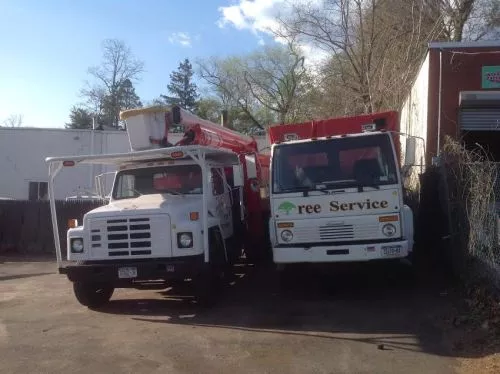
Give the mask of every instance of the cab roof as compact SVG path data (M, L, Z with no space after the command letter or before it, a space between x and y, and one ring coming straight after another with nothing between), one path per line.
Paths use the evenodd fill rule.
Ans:
M318 141L337 139L353 138L358 137L378 135L385 134L390 135L391 133L387 131L368 131L364 132L349 134L337 135L320 137L314 138L304 139L292 140L280 142L273 144L273 146L308 143Z
M72 164L95 164L119 166L132 163L163 160L187 160L196 157L204 156L206 161L232 165L238 164L238 155L228 150L205 146L193 145L195 146L184 146L161 148L125 153L90 155L48 157L44 160L48 164L59 162Z

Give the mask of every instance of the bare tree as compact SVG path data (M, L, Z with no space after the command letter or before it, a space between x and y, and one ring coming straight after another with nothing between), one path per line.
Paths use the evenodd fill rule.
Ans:
M281 37L289 39L299 40L305 43L311 43L329 53L337 70L335 74L345 88L352 92L357 100L360 100L363 106L363 112L373 112L373 102L370 87L373 53L378 33L376 22L365 23L365 17L369 9L372 15L372 21L376 20L378 4L376 0L326 0L319 5L312 3L306 5L300 4L294 5L292 16L287 18L279 18L281 28L275 32Z
M287 47L281 46L267 47L244 56L221 59L215 58L205 61L198 62L200 76L207 82L221 102L223 107L241 120L247 120L253 126L263 129L264 124L277 121L281 123L298 119L302 111L303 103L298 99L298 95L304 92L307 80L307 72L304 66L304 59L299 48L291 41ZM233 108L238 108L241 113L237 114Z
M498 28L500 25L500 2L497 0L424 0L425 4L424 13L429 19L438 24L441 34L444 39L452 41L471 40L477 40L485 38L494 38L500 35Z
M319 3L299 4L295 5L291 17L278 18L280 28L274 32L278 37L297 40L301 43L313 45L327 52L330 57L328 63L321 68L323 96L332 104L328 109L326 103L321 104L328 113L342 114L368 113L385 108L396 108L411 81L425 51L427 40L438 33L434 25L436 21L423 16L427 0L325 0Z
M244 76L249 89L253 97L263 106L276 113L280 123L284 123L293 118L290 118L297 100L297 95L306 73L304 65L304 59L299 50L293 43L289 43L287 50L281 47L268 47L251 55L246 60Z
M3 121L3 125L7 127L21 127L23 123L23 115L21 114L13 114L11 115Z
M199 73L200 77L206 81L212 88L214 93L221 101L224 109L237 108L243 113L254 126L262 129L264 127L255 115L256 107L258 103L253 96L244 78L245 66L242 59L237 57L231 57L224 59L213 58L203 61L198 61Z
M135 82L144 70L144 63L134 57L129 47L122 41L114 39L108 39L103 42L103 59L100 65L89 68L89 74L95 78L94 84L87 84L88 87L82 91L82 95L86 97L97 113L102 113L104 105L109 114L111 125L115 127L119 127L120 96L124 82Z

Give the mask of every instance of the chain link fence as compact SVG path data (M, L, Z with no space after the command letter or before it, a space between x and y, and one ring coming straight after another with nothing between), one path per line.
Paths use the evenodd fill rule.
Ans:
M439 193L443 195L444 209L448 219L448 230L451 247L448 256L456 273L467 276L471 274L488 277L496 287L500 289L500 237L499 228L500 220L499 215L500 209L500 163L490 161L486 153L479 149L475 151L465 150L463 146L457 141L447 138L440 160L440 168L442 176L442 185Z

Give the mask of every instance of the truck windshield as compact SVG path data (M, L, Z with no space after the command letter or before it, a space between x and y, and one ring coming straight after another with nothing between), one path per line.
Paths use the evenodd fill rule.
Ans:
M113 190L113 199L119 199L133 198L143 195L168 193L166 194L202 194L202 173L201 168L197 165L177 165L173 166L167 166L144 168L134 169L121 171L117 173L116 180Z
M377 188L381 185L393 184L397 183L397 178L395 158L388 133L364 136L339 138L292 144L285 144L276 146L273 153L273 193L297 192L307 190L320 190L330 188L363 187L371 186Z

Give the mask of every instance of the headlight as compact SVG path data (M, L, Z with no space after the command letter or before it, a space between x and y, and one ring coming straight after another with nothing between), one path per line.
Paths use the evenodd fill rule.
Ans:
M177 235L178 247L181 248L189 248L193 246L193 240L192 233L178 233Z
M382 228L382 232L385 236L390 237L394 236L396 233L396 227L392 224L385 224Z
M293 233L289 230L285 230L281 232L281 236L282 240L286 242L290 242L293 238Z
M71 239L71 252L74 253L82 253L84 248L83 241L83 239L79 238L74 238L76 239Z

